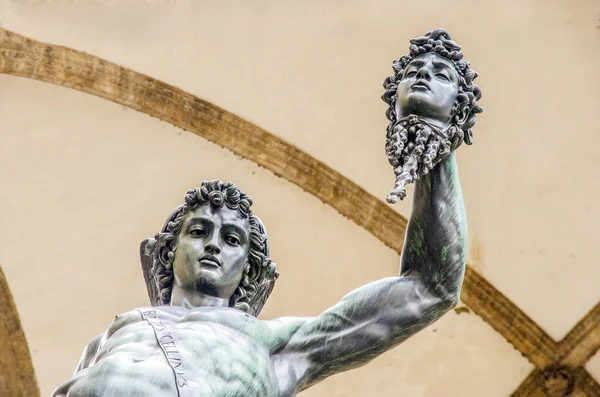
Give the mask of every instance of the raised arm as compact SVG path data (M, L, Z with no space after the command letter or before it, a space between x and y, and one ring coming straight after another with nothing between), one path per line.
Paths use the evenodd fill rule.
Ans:
M467 242L467 222L455 155L453 151L449 156L434 168L429 175L416 182L412 208L401 258L400 276L416 276L427 291L433 296L455 305L459 300L465 270Z
M298 391L318 382L328 376L363 365L378 355L400 343L438 319L458 302L465 269L466 241L466 219L454 152L416 183L412 209L401 259L401 276L379 280L358 289L344 297L340 302L317 317L302 320L289 318L272 321L271 326L280 336L287 333L289 342L274 352L274 364L283 389L293 388Z

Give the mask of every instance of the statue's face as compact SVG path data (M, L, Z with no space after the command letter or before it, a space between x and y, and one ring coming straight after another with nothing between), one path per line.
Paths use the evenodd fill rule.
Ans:
M210 205L203 205L186 215L183 227L178 237L177 246L173 265L175 282L178 287L191 292L196 291L228 300L240 283L249 250L249 220L241 217L238 212L225 207L217 208Z
M396 112L400 118L413 114L447 123L452 119L452 109L458 94L458 78L456 70L450 61L433 53L427 53L413 59L406 67L397 88Z

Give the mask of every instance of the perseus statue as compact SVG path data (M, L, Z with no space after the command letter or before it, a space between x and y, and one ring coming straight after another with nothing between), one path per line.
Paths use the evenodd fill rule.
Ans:
M465 213L454 152L452 145L415 183L414 197L403 250L400 259L400 274L370 283L348 294L332 307L315 317L285 317L272 320L257 319L278 277L276 265L271 261L266 227L251 210L252 199L230 182L204 181L200 187L187 191L184 203L174 211L154 238L145 240L140 249L143 270L152 306L139 308L117 316L106 332L92 339L85 348L74 376L55 389L53 397L184 397L275 397L292 396L332 375L361 366L433 323L458 303L464 275L467 233ZM442 38L442 45L451 45L446 52L419 44L402 66L403 74L394 78L396 97L393 101L398 120L413 112L420 120L443 131L456 124L463 129L474 125L474 98L467 94L467 108L463 94L469 90L463 64L457 62L457 47L445 31L437 30L424 36Z

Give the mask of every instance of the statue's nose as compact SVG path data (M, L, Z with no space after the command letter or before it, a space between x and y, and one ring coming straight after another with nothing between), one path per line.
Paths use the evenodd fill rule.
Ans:
M214 238L212 242L211 240L205 247L205 252L206 252L211 255L218 255L221 251L220 247L217 241L216 242Z
M426 68L422 67L424 68L419 69L416 76L418 80L419 79L422 79L429 80L431 76L429 72Z

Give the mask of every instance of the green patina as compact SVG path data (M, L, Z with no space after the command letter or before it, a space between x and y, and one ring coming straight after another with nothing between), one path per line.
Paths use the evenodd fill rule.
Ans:
M441 254L441 258L442 262L445 262L447 258L448 254L448 246L444 246L442 249Z
M453 162L451 158L447 158L445 161L445 169L447 173L451 176L453 175L455 170Z
M425 238L425 233L423 228L421 224L417 223L415 226L416 230L414 230L409 240L410 248L411 252L418 257L427 258L427 248Z

